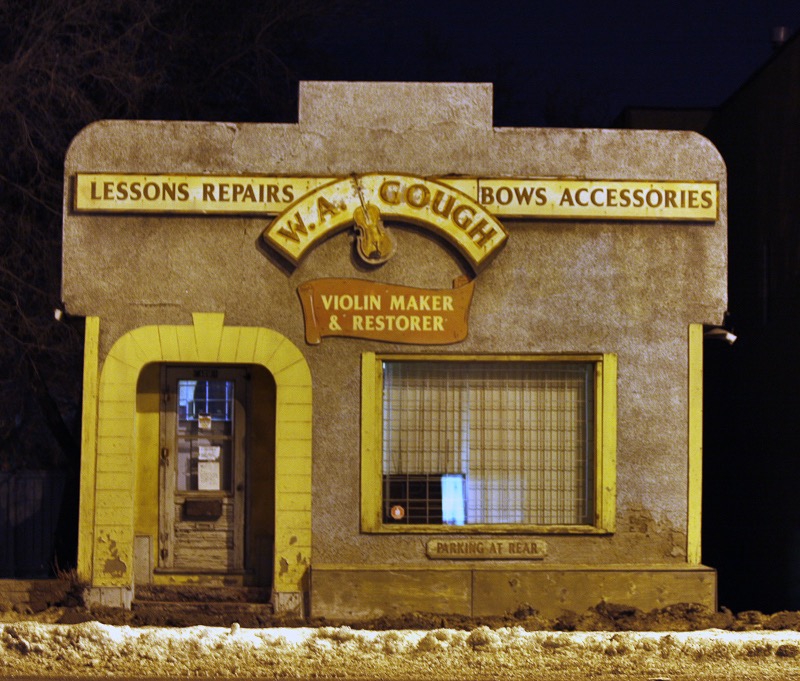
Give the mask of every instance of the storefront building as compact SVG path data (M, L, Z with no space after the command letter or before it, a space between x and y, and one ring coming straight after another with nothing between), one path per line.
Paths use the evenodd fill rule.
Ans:
M69 313L86 317L79 569L92 602L128 607L142 585L268 586L276 609L345 620L416 611L472 615L503 614L527 604L546 614L585 609L604 600L648 609L685 601L715 606L716 576L700 556L703 324L720 324L726 307L726 183L724 163L708 140L689 132L493 128L491 86L478 84L301 83L298 124L255 124L101 121L79 133L66 158L63 297Z

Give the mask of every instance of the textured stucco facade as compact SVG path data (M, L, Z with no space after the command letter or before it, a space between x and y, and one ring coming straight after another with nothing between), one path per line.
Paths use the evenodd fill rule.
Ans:
M81 131L66 155L63 296L68 313L97 319L96 370L99 377L114 346L140 328L206 328L221 343L230 329L267 329L308 366L310 499L310 546L300 563L303 573L286 592L303 594L313 614L351 618L414 609L485 614L528 602L544 612L587 607L605 599L648 607L683 601L714 603L714 572L699 564L697 489L699 472L690 470L690 326L721 323L726 307L727 188L724 164L712 144L697 134L685 132L493 128L491 86L479 84L329 83L301 83L298 124L249 124L103 120ZM373 534L360 531L362 352L509 354L615 354L617 362L615 531L609 533L546 535L547 557L537 561L430 561L424 549L428 534ZM354 255L352 231L339 232L313 249L297 267L290 267L260 239L269 219L263 216L94 214L73 211L71 182L78 172L342 177L370 172L399 173L427 178L448 176L530 178L569 177L609 180L681 180L719 183L719 212L716 222L686 222L516 219L503 222L510 236L506 245L477 277L465 341L439 349L332 337L315 346L307 345L296 287L312 278L347 277L432 289L449 288L456 277L471 273L452 246L420 229L391 222L397 255L380 267L367 267ZM103 576L95 528L102 527L102 510L84 493L81 532L84 575L98 588L127 589L133 585L133 537L139 533L136 517L148 512L137 489L148 459L157 460L158 444L131 431L131 468L123 470L122 498L107 525L120 528L115 548L129 556L111 577ZM115 455L96 453L105 427L101 396L86 400L85 424L101 433L97 441L84 435L84 490L100 493L102 465ZM132 365L185 360L162 349L144 352ZM196 359L215 363L244 360L223 349ZM138 428L133 406L122 427ZM276 372L267 350L260 365ZM277 467L291 449L277 449Z

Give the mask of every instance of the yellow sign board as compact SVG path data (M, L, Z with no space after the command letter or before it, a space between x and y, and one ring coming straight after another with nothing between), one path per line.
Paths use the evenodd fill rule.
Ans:
M498 216L564 219L647 220L680 221L716 221L718 214L718 188L715 182L687 182L667 181L661 182L617 180L547 179L540 180L499 179L478 179L475 198L485 208Z
M241 176L108 174L103 173L78 173L75 178L73 210L80 212L223 214L240 214L271 215L280 213L301 197L320 186L330 182L332 178L320 178Z
M264 232L264 238L292 263L297 263L309 248L332 234L353 224L355 216L373 210L377 221L380 217L397 218L423 226L451 242L477 270L506 242L507 234L504 228L491 213L480 206L469 196L438 181L404 175L369 174L334 181L308 194L275 219Z
M425 180L457 190L497 218L690 221L713 222L718 218L718 186L716 182L698 181L661 181L560 178L480 178L445 177ZM74 178L73 207L76 212L165 213L279 215L311 192L344 180L333 177L234 176L147 174L79 173ZM370 174L361 178L391 177L387 174Z

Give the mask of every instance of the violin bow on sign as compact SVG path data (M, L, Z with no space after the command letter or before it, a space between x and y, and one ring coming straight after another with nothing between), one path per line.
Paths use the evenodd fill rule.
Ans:
M385 228L378 208L369 202L365 202L362 190L357 178L354 177L361 206L356 208L354 212L354 218L357 234L357 249L360 256L366 263L376 265L385 263L394 253L395 245L393 240Z

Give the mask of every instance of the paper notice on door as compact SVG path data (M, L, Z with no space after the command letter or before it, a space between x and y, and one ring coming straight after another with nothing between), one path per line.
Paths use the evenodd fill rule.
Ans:
M219 446L208 446L200 445L198 448L198 459L201 461L215 461L219 460L221 447Z
M198 430L210 430L212 427L212 418L210 414L198 414Z
M198 461L198 490L220 490L220 465L218 461L201 461Z

